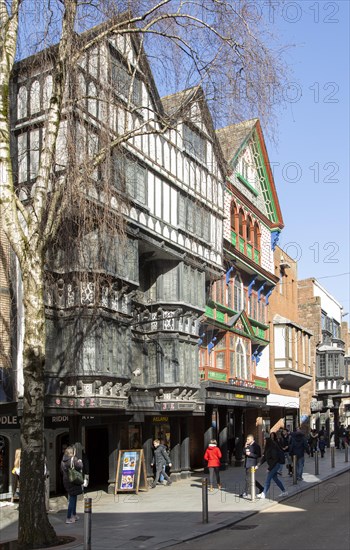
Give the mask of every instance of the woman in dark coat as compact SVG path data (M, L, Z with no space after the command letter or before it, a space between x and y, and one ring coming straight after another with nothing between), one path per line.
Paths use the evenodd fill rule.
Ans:
M66 448L61 464L61 469L63 477L63 485L69 496L68 502L68 506L66 522L68 524L75 523L79 518L76 514L77 496L82 494L82 486L73 483L69 481L69 477L68 472L73 465L75 469L81 471L83 467L82 460L78 459L75 455L75 448L70 446Z
M260 465L266 461L268 465L268 474L265 483L263 492L258 495L258 499L259 498L265 499L269 490L272 479L277 485L280 488L281 492L278 496L285 496L289 493L287 493L283 484L278 478L277 473L280 465L279 460L279 454L280 450L276 442L271 438L266 439L264 453Z

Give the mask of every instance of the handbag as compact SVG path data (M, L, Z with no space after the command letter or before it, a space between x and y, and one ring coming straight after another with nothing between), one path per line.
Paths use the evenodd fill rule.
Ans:
M76 470L74 466L73 459L72 459L71 464L71 466L68 470L68 476L69 482L75 485L82 485L84 481L82 472L78 470Z

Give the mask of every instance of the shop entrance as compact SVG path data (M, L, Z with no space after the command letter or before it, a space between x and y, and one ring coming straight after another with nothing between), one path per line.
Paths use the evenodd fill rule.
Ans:
M165 445L168 450L170 450L171 446L170 435L170 424L165 422L157 422L153 424L153 439L159 439L162 444Z
M92 427L86 428L85 450L89 464L89 489L103 488L105 489L108 484L109 478L109 456L108 435L108 431L107 427L102 426L100 427Z
M9 459L9 441L7 437L0 435L0 494L7 494L9 491L9 474L10 470Z
M65 490L63 486L63 480L61 470L61 463L64 453L65 449L69 446L69 435L68 431L57 436L56 441L56 494L65 494Z

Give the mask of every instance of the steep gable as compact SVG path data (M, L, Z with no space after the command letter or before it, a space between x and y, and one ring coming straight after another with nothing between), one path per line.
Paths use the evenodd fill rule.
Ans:
M228 189L232 185L233 191L238 190L266 219L271 227L283 228L283 221L275 185L259 120L253 119L218 130L217 133L222 150L230 171Z

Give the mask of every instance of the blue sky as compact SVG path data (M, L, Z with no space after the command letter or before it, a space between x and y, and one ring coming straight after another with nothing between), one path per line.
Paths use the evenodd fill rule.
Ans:
M349 295L349 239L350 235L349 216L350 207L349 188L349 17L349 1L320 2L306 1L277 3L274 18L270 14L270 24L280 35L280 41L284 44L296 44L287 51L286 58L291 69L290 86L285 89L286 107L280 111L277 146L267 140L270 161L274 168L274 175L285 225L279 244L291 257L298 260L298 279L314 276L344 307L345 312L350 312ZM269 9L262 2L263 10ZM350 314L345 319L350 321Z

